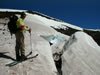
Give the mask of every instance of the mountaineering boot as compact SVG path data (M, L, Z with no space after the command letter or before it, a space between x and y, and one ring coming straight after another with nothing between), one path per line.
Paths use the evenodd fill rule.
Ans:
M27 57L24 55L21 56L21 61L27 60Z
M16 61L20 61L21 57L19 54L19 51L16 51Z
M20 61L21 57L22 56L16 56L16 61Z

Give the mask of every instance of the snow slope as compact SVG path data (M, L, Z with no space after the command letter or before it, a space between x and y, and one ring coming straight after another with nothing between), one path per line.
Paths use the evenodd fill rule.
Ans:
M1 65L0 70L1 75L14 75L12 74L19 75L42 75L40 74L45 75L56 75L57 71L53 60L51 47L50 46L48 42L44 39L41 37L39 36L42 35L52 35L50 34L54 35L58 33L57 32L51 28L49 27L44 26L41 24L39 24L39 20L35 19L34 19L29 16L27 16L25 22L25 24L32 28L32 40L31 40L33 44L32 43L33 50L33 54L34 56L37 52L39 55L38 57L33 59L33 62L30 62L30 60L26 61L22 63L20 63L12 67L5 66L8 64L12 62L15 58L15 49L14 51L15 45L15 38L14 34L11 40L10 34L7 29L7 25L4 26L4 24L0 24L0 67ZM30 44L30 36L28 32L26 32L25 39L26 50L26 54L27 54L31 51ZM1 19L5 22L6 22L5 19ZM33 19L33 21L32 21L29 19ZM34 21L35 20L35 23Z
M100 63L100 56L99 58L100 52L100 46L96 45L98 44L96 43L95 42L90 36L85 33L81 32L78 32L76 33L71 37L69 43L66 43L65 43L64 47L65 51L62 57L62 64L63 62L62 67L63 75L100 75L100 70L99 72L100 66L99 61ZM72 43L70 43L72 41L74 42Z
M79 30L83 30L83 29L77 26L73 25L72 25L68 23L57 21L50 19L48 19L44 17L37 15L34 16L40 21L44 23L44 25L48 26L52 26L56 28L60 28L67 29L66 26Z
M8 18L6 18L0 19L0 74L3 75L59 75L57 71L58 70L59 70L56 66L54 60L58 60L57 61L61 58L62 62L62 64L59 64L58 67L61 66L60 71L62 71L62 75L100 75L99 68L100 70L100 63L99 65L100 60L100 56L99 58L100 52L100 46L97 45L97 44L90 36L83 32L78 32L72 35L71 37L67 35L62 34L58 32L52 28L50 27L52 26L56 28L60 28L67 29L66 27L70 27L78 30L82 30L84 29L67 23L52 19L47 19L49 18L36 14L27 13L26 10L6 10L1 9L0 11L7 12L5 11L16 12L26 12L27 15L27 16L25 19L25 25L26 25L32 28L32 40L31 40L30 39L30 35L27 31L25 34L25 40L26 56L31 50L30 44L30 40L32 43L33 55L37 54L38 52L39 56L38 57L33 59L33 62L30 61L32 60L28 60L24 62L18 64L12 67L5 66L8 64L14 61L15 59L15 38L14 34L11 40L10 34L7 29L7 26ZM53 58L55 57L52 56L56 53L58 53L58 57ZM61 57L59 55L59 53L63 53ZM50 46L49 42L50 43L51 41L52 45ZM55 56L57 56L56 54Z

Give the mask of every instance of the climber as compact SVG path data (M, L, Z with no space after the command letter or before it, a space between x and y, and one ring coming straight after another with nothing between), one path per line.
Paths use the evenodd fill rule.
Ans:
M29 31L30 34L31 32L31 28L26 27L24 24L24 20L26 16L27 15L23 12L22 11L21 15L20 19L19 17L16 23L18 29L19 28L22 30L18 30L15 34L16 38L16 47L15 45L16 58L17 61L26 60L27 58L25 55L25 50L24 37L24 31Z

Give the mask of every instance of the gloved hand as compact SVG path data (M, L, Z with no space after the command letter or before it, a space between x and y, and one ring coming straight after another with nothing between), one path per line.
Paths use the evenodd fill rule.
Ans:
M32 30L31 29L30 27L28 31L29 31L29 32L30 34Z

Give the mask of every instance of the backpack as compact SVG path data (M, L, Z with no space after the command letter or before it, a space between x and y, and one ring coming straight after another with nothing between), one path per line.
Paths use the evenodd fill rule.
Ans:
M13 35L11 34L15 34L18 30L16 22L18 19L19 18L15 15L13 15L9 17L8 28L10 32L11 36Z

